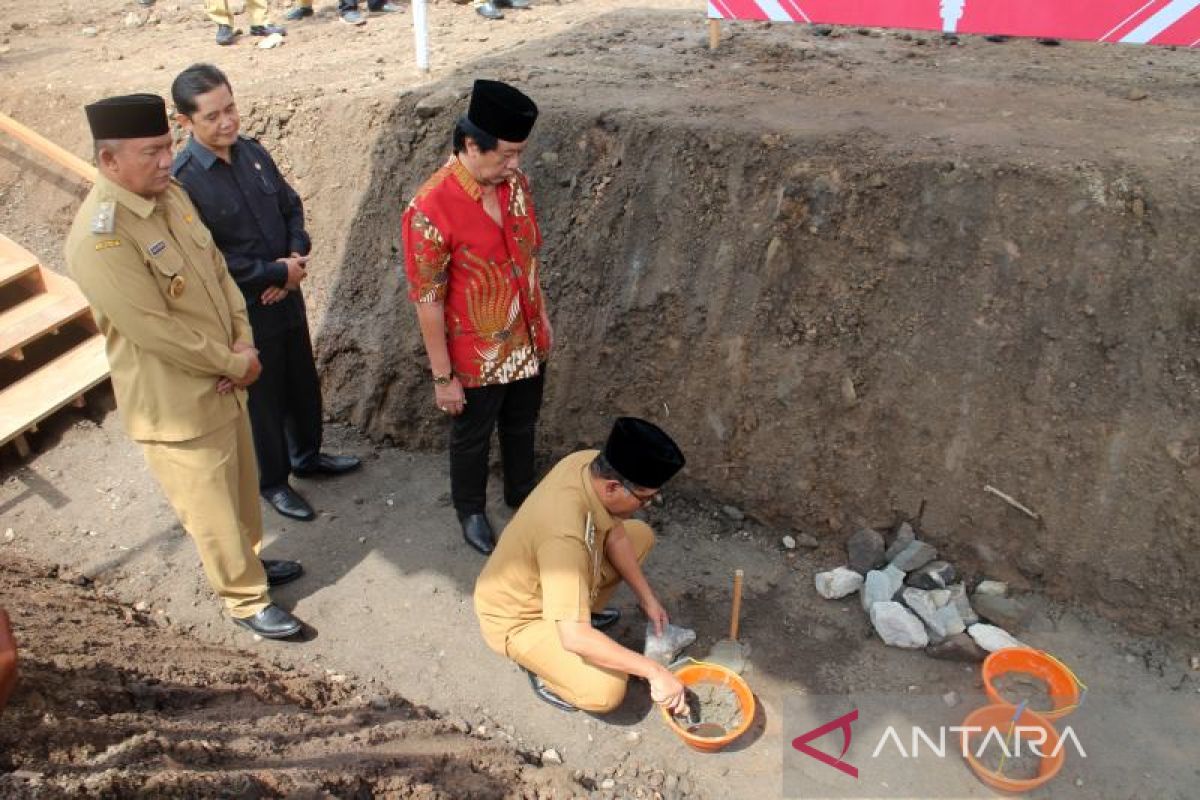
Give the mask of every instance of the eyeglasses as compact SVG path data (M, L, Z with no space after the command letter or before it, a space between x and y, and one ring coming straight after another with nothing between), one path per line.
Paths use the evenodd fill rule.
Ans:
M656 489L647 495L640 495L628 484L622 481L621 484L625 491L639 503L640 507L644 508L652 504L660 504L663 502L661 492Z

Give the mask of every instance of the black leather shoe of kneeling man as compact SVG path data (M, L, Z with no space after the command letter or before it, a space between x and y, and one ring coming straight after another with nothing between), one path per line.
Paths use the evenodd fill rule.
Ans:
M263 497L278 513L286 517L302 521L308 521L314 519L316 515L314 511L304 498L294 491L290 486L284 485L264 492Z
M550 689L541 678L528 669L521 667L528 677L531 687L538 698L547 703L560 710L568 712L573 712L578 710L577 708L566 701Z
M287 560L260 559L267 577L268 586L280 586L295 580L302 576L304 571L302 566L299 562Z
M473 549L486 556L493 552L495 544L495 538L493 530L485 514L481 512L464 516L460 520L463 532L464 539Z
M234 618L235 623L265 638L281 639L293 636L300 632L303 626L299 620L287 611L275 605L271 604L253 616L245 618Z
M619 620L621 615L619 609L612 607L606 607L600 611L591 614L591 626L597 630L603 630L612 626Z
M358 457L320 453L313 464L292 470L293 474L299 477L334 476L354 471L361 467L361 461Z

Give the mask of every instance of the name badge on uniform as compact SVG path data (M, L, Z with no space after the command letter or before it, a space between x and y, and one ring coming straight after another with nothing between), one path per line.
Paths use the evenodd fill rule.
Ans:
M159 240L152 243L148 246L148 251L151 256L156 257L158 256L166 250L167 246L164 240Z
M98 204L95 212L91 220L91 231L98 234L111 233L115 230L115 201L103 201Z
M186 287L186 282L183 276L175 275L170 280L167 291L170 297L177 300L183 293Z

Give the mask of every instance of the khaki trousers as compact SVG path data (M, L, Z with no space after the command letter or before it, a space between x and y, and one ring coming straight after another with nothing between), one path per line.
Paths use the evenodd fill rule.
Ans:
M591 665L579 656L564 649L559 638L556 621L536 620L510 633L506 640L506 655L541 678L555 694L580 709L601 713L613 710L621 703L625 695L628 677L625 673ZM624 521L624 528L633 545L639 565L643 563L654 545L655 535L649 525L637 520ZM599 590L591 611L595 612L603 609L621 581L620 575L606 557L602 564Z
M211 20L219 25L234 25L229 3L231 0L205 0L205 8ZM251 26L267 25L268 13L268 7L267 0L244 0L244 10L249 16Z
M143 442L142 446L149 466L185 529L194 541L210 584L224 602L231 616L238 618L253 616L270 604L266 576L258 556L263 530L258 490L257 467L248 415L243 409L235 421L201 437L183 442Z

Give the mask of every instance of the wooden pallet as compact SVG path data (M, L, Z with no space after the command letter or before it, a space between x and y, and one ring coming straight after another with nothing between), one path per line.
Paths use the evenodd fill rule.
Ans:
M0 358L24 363L27 349L36 344L54 345L47 339L72 328L82 340L52 358L39 366L31 366L8 384L0 387L0 446L12 442L21 456L25 457L31 452L25 435L36 430L39 423L67 404L83 407L86 392L104 381L110 375L103 340L91 316L85 299L74 282L41 266L36 257L5 236L0 235Z

